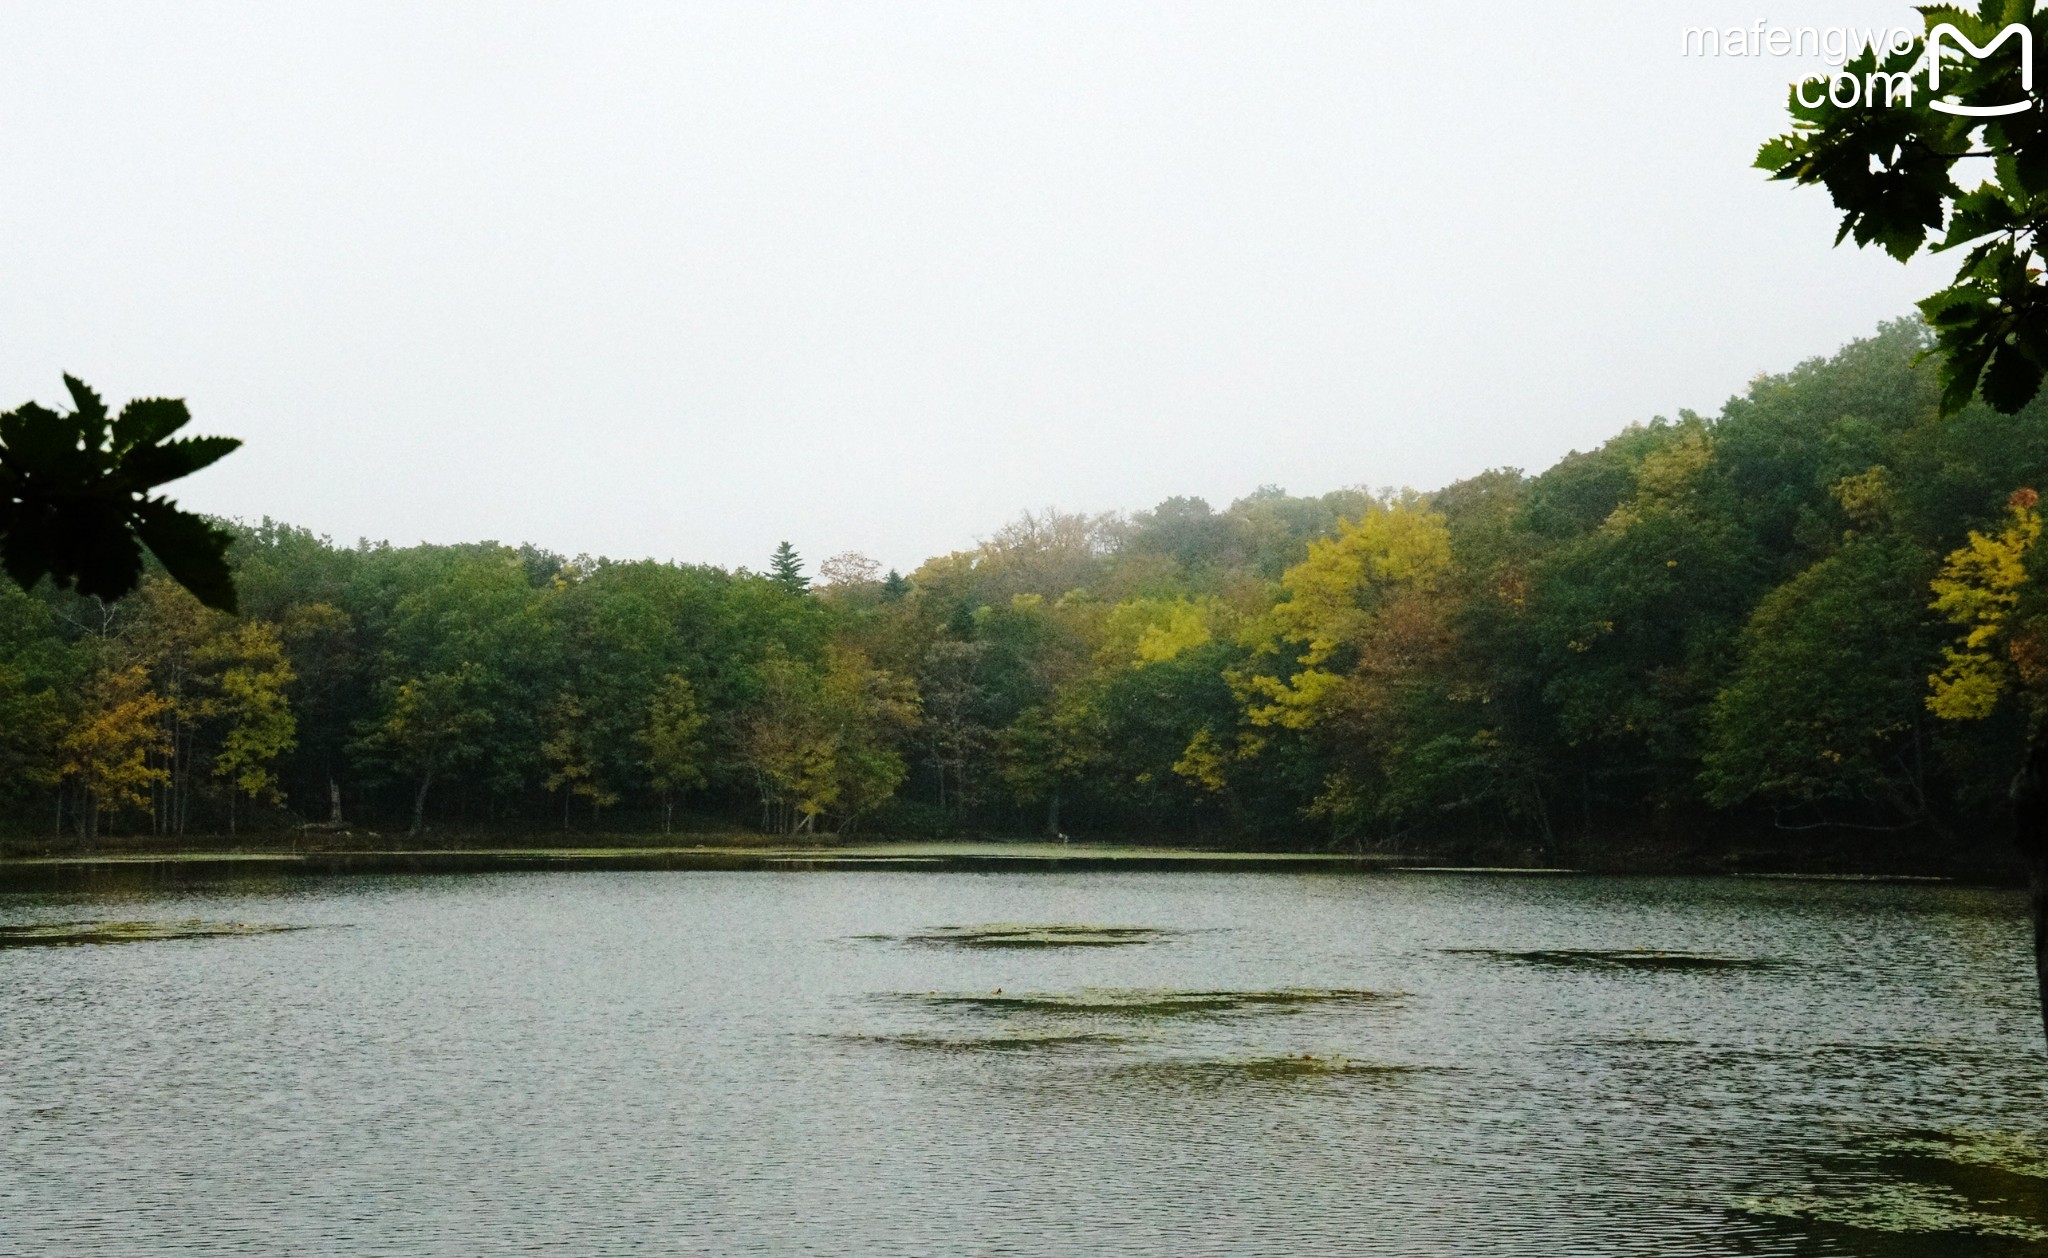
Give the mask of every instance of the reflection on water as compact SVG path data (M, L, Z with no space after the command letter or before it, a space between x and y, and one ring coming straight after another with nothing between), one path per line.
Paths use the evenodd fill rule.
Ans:
M1313 1005L1335 1002L1354 1003L1398 997L1399 993L1313 988L1285 988L1265 991L1194 991L1147 989L1085 989L1068 993L1006 993L999 988L988 993L940 993L908 994L903 998L933 1007L1040 1016L1082 1016L1136 1018L1252 1012L1294 1012Z
M0 947L0 1253L709 1253L2022 1255L2048 1246L2048 1089L2018 896L1935 886L1428 875L814 873L569 873L353 879L99 897L0 896L0 934L20 938L115 925L353 925L349 930L144 932L119 947Z
M1007 923L976 926L941 926L901 936L871 934L860 937L881 940L901 939L913 943L975 948L1112 947L1158 942L1173 933L1157 927L1100 926L1070 924L1022 924Z
M1467 954L1530 964L1582 968L1654 969L1675 970L1768 969L1784 964L1770 959L1733 957L1703 953L1639 948L1607 949L1539 949L1518 951L1502 949L1451 948L1443 950L1449 954Z
M0 948L71 946L274 933L298 928L287 925L237 922L98 920L34 922L0 925Z

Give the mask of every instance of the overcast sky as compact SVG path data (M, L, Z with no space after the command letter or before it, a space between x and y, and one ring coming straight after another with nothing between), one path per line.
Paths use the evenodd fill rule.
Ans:
M1912 17L1904 2L1488 5L1461 31L1428 3L1159 3L513 4L7 5L0 20L0 405L60 399L67 369L110 396L183 395L203 430L245 437L247 448L175 489L189 507L252 519L268 515L348 539L533 541L558 550L758 566L784 537L813 561L850 548L902 567L972 543L1024 508L1137 509L1178 493L1224 503L1269 482L1306 494L1352 484L1434 486L1497 465L1537 469L1652 414L1714 409L1759 371L1785 369L1907 311L1945 270L1829 246L1836 218L1823 193L1768 183L1748 163L1782 123L1782 86L1812 61L1681 57L1685 25L1894 25Z

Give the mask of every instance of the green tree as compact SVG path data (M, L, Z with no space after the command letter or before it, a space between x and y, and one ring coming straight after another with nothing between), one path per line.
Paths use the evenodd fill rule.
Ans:
M828 649L823 685L827 716L835 748L838 828L843 832L886 803L905 779L908 770L899 745L920 725L922 701L912 681L875 666L858 650L836 646Z
M426 801L436 780L474 760L482 753L481 739L494 725L490 712L477 704L478 670L469 665L452 672L441 672L402 681L391 689L383 716L368 724L355 745L358 751L409 777L414 785L409 833L416 836L423 830Z
M742 750L754 777L761 804L763 830L772 833L793 833L811 829L824 811L837 802L833 748L823 710L822 679L815 668L776 649L760 664L761 693L743 722Z
M297 745L297 723L286 694L295 677L275 628L261 621L244 621L215 636L196 653L199 667L216 669L207 714L224 725L211 774L227 783L229 832L236 830L236 798L275 803L283 802L275 762Z
M89 660L89 652L61 641L47 604L16 588L0 585L0 801L25 809L37 794L60 783L59 743L66 729L66 711L76 697Z
M804 594L808 589L810 581L803 575L801 558L786 539L779 544L771 559L769 578L792 594Z
M1020 801L1045 803L1042 831L1047 838L1064 838L1061 819L1062 800L1079 783L1088 779L1105 757L1106 724L1092 691L1079 685L1061 689L1049 702L1025 708L1001 733L998 740L1000 773Z
M18 797L37 787L52 785L61 780L56 753L63 726L63 701L55 688L37 685L26 669L12 663L0 663L0 798Z
M171 581L149 577L114 609L119 651L147 670L153 690L164 700L159 717L164 733L160 765L165 773L151 788L157 797L151 809L159 833L183 835L187 830L195 799L206 787L213 696L207 669L200 664L201 654L222 630L227 618L205 607L196 597Z
M581 796L590 801L594 822L603 807L616 803L619 797L605 782L596 746L595 731L587 709L572 693L562 692L551 702L549 712L549 734L541 748L548 767L545 784L548 791L561 793L563 800L563 830L567 831L569 823L569 805L574 797Z
M679 795L708 785L704 767L709 752L703 737L708 718L701 710L695 689L686 677L673 673L666 676L649 702L646 722L639 733L649 781L661 799L663 834L672 832L674 804Z
M1708 708L1733 662L1741 628L1772 577L1748 498L1738 490L1716 425L1689 413L1676 423L1656 423L1632 430L1600 453L1621 474L1619 499L1587 497L1586 507L1613 505L1590 527L1574 529L1529 567L1528 618L1544 694L1560 733L1581 757L1579 792L1587 809L1596 801L1644 801L1667 818L1698 806L1696 778ZM1532 507L1551 508L1550 487L1539 478Z
M1740 665L1712 706L1703 772L1707 800L1724 808L1751 799L1795 810L1792 825L1832 824L1884 829L1912 824L1943 828L1929 798L1930 763L1923 673L1935 641L1925 595L1933 569L1928 555L1900 538L1880 536L1859 537L1764 597L1743 632Z
M773 833L810 833L834 817L842 831L887 801L906 775L906 765L895 745L917 723L918 697L910 682L873 666L859 651L833 646L822 668L775 651L761 665L763 692L744 722L744 751L757 781L765 829Z
M308 763L300 781L310 778L316 794L326 797L328 827L337 828L343 824L342 777L353 712L359 701L360 652L353 618L332 603L317 599L284 606L279 631L294 676L288 697L298 722L298 743Z
M978 760L993 735L984 720L988 694L978 674L989 647L985 642L941 639L928 646L919 670L918 689L923 701L921 729L926 756L938 789L937 802L940 809L948 808L950 781L952 805L961 808L973 801Z
M976 610L968 623L989 650L983 667L990 694L988 723L999 731L993 739L997 771L1018 803L1044 805L1043 833L1049 838L1062 835L1062 807L1093 781L1104 756L1106 731L1100 702L1105 628L1111 610L1081 590L1051 599L1037 593L1012 594L999 603Z

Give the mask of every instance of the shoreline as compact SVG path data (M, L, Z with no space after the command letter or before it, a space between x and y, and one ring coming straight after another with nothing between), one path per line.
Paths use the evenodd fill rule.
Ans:
M1829 881L1995 884L2004 880L1873 870L1567 868L1558 866L1453 864L1425 856L1225 850L1090 843L878 841L843 845L678 844L655 846L558 846L512 845L471 848L384 847L355 849L207 848L81 852L0 858L0 891L87 889L108 882L174 883L232 879L382 874L446 874L551 871L781 872L866 870L908 872L1107 872L1407 873L1549 877L1576 875L1726 877Z
M1221 851L1098 844L1033 844L905 841L827 846L797 845L694 845L551 847L529 845L470 848L424 848L117 851L0 858L0 891L61 888L108 880L192 881L225 878L612 870L625 871L732 872L855 870L978 872L1174 871L1303 872L1375 869L1401 863L1393 857L1346 854Z

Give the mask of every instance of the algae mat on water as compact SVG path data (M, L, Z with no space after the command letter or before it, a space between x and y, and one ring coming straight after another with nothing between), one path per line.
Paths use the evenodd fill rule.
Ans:
M1355 989L1281 988L1265 990L1090 989L1067 993L1008 993L998 990L985 993L905 993L901 997L935 1007L1012 1014L1088 1015L1138 1018L1262 1011L1278 1013L1295 1012L1315 1005L1368 1003L1399 999L1404 993L1371 991Z
M307 928L265 923L190 921L131 921L89 920L0 925L0 948L93 945L271 934Z
M1731 1206L1742 1213L1797 1222L1826 1224L1863 1231L1909 1236L1970 1236L1995 1237L2034 1242L2048 1241L2048 1229L2020 1217L1979 1209L1961 1193L1936 1185L1905 1182L1859 1186L1834 1192L1808 1192L1736 1199Z
M906 1048L956 1052L1021 1052L1125 1044L1129 1037L1105 1032L1059 1032L1020 1028L1003 1028L979 1035L942 1035L916 1032L894 1033L849 1034L833 1037L846 1041Z
M1817 1160L1811 1181L1791 1189L1736 1198L1729 1204L1740 1213L1823 1229L1832 1228L1896 1238L1882 1252L1901 1255L1948 1254L1970 1237L1968 1252L2039 1252L2039 1243L2048 1241L2048 1145L2031 1133L1963 1128L1955 1130L1875 1134L1854 1140L1838 1154ZM2026 1242L2024 1249L1986 1248L1993 1241Z
M1693 971L1766 970L1780 968L1789 963L1776 959L1738 957L1689 951L1634 948L1610 949L1552 949L1518 950L1482 948L1451 948L1441 950L1448 954L1477 956L1532 965L1580 969Z
M1155 927L1054 924L993 923L984 925L940 926L903 935L862 935L862 939L975 949L1008 949L1118 947L1160 942L1180 932Z
M1978 1167L2031 1179L2048 1181L2048 1143L2027 1133L1966 1128L1956 1130L1892 1137L1880 1142L1878 1147L1883 1152L1897 1156L1934 1158L1962 1166Z
M1395 1063L1356 1058L1336 1053L1293 1053L1219 1058L1173 1058L1133 1063L1119 1068L1119 1077L1152 1083L1217 1088L1240 1083L1275 1082L1339 1078L1393 1080L1408 1075L1445 1068L1411 1063Z

